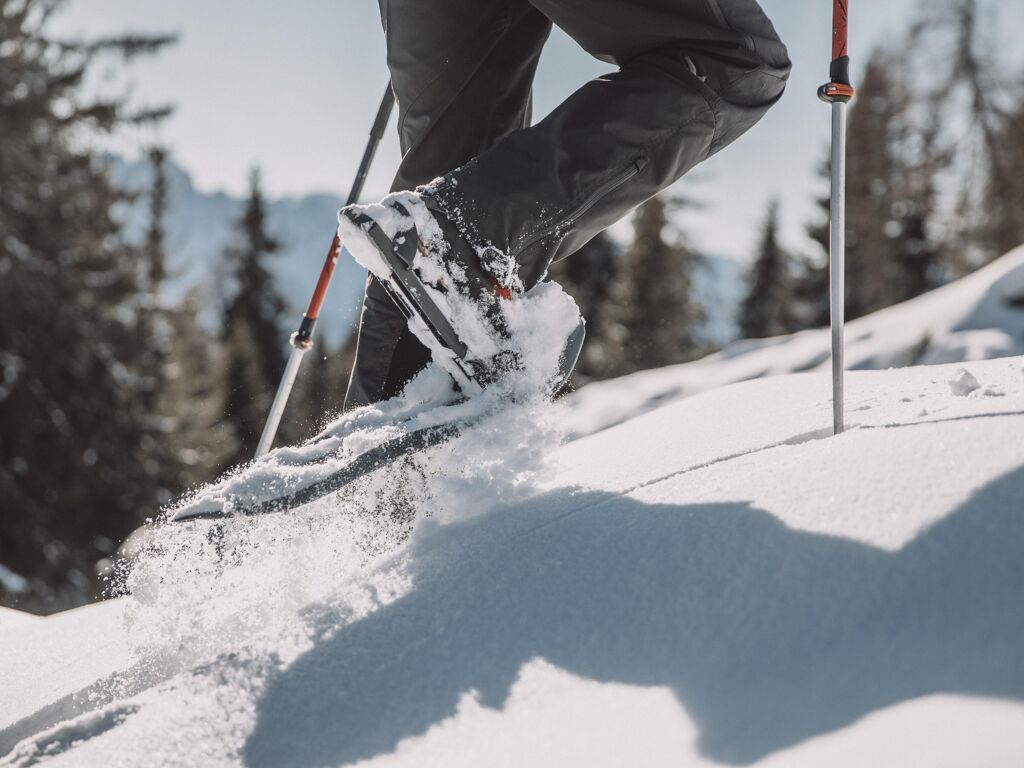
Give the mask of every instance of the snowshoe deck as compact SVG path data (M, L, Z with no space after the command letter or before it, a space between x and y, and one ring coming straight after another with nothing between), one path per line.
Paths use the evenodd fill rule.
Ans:
M232 495L214 502L209 501L179 509L171 518L172 522L217 519L291 511L343 489L352 482L403 459L448 441L459 435L468 424L449 423L427 427L396 437L358 455L342 468L302 488L272 498L255 499Z

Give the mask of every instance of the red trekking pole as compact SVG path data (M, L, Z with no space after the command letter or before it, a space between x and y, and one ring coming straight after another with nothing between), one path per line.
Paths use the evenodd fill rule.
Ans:
M844 430L844 304L846 147L847 107L854 94L849 75L848 36L848 0L833 0L832 59L830 69L830 81L818 89L820 99L832 105L831 184L830 207L830 246L829 251L833 397L833 422L835 435Z
M268 452L273 442L283 413L299 370L303 356L313 345L313 335L319 314L339 256L341 246L340 237L335 233L309 304L297 331L290 336L291 352L256 450L256 458ZM392 86L389 81L370 132L370 137L348 197L346 206L357 202L388 121L394 102Z

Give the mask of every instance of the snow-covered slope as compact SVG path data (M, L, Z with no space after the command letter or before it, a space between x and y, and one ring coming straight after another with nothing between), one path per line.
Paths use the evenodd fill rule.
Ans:
M547 473L508 478L505 463L435 484L407 543L380 556L342 523L354 510L339 498L299 513L229 526L227 556L217 564L203 525L169 528L151 544L162 568L131 597L28 622L0 623L0 765L101 765L394 766L1021 765L1024 760L1024 357L967 364L976 388L952 365L854 372L849 379L850 431L831 438L827 375L811 372L746 382L689 397L544 454Z
M846 331L846 366L858 370L979 360L1024 354L1024 245L982 269L962 279L914 299L850 322ZM591 385L563 400L563 407L569 409L573 434L587 434L671 401L726 384L773 375L809 371L826 371L830 365L830 331L819 329L776 338L737 341L720 352L699 361L642 372L633 375Z

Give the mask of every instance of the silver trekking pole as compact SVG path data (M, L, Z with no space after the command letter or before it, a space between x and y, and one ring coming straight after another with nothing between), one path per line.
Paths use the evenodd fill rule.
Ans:
M844 336L845 304L844 281L845 257L845 206L847 107L854 94L849 75L848 36L848 0L833 0L832 62L830 68L830 82L818 89L819 98L832 105L831 184L830 207L830 240L829 255L832 381L833 389L833 417L834 435L844 430Z
M336 265L341 247L340 239L335 233L309 304L298 329L290 338L291 352L256 450L257 458L268 452L272 445L304 355L313 345L312 337L322 305ZM346 205L357 203L378 146L381 140L394 104L394 94L389 81L370 132L370 137L349 194Z

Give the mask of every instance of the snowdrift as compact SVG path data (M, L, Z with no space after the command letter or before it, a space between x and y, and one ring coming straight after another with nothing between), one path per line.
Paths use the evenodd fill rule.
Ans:
M558 448L537 449L546 469L509 484L496 464L492 481L428 482L410 538L388 552L357 545L338 505L240 523L218 561L207 547L206 528L188 523L161 531L149 554L162 566L131 596L43 619L0 622L0 765L133 765L360 766L1020 765L1024 757L1024 357L952 366L853 372L849 378L850 431L831 438L828 375L808 373L750 381L689 397Z
M859 370L992 359L1024 354L1024 245L969 276L914 299L850 322L846 330L846 364L849 369ZM830 364L830 331L821 329L768 339L739 341L700 361L653 370L590 385L563 401L570 412L572 434L585 435L671 401L726 384L773 375L827 370Z

